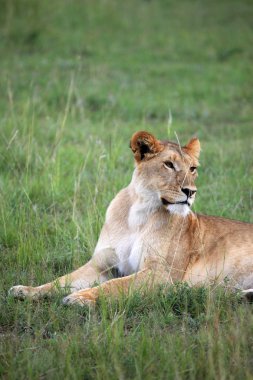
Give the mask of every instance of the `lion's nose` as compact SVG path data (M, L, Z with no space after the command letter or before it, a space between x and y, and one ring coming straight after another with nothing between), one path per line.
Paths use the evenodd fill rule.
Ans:
M197 190L193 190L188 188L182 188L181 190L187 197L187 198L191 197L195 194Z

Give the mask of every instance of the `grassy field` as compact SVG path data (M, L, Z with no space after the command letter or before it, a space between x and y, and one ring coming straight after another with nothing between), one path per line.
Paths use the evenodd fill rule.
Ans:
M133 160L129 147L129 140L133 132L144 128L160 137L175 140L175 131L182 143L197 134L202 143L202 156L195 211L253 222L253 49L253 5L250 0L192 1L185 0L69 1L0 0L0 219L0 377L6 379L253 379L253 320L252 305L242 302L239 296L224 289L191 289L179 283L163 293L160 289L144 297L137 293L116 301L100 300L95 310L62 307L60 294L49 302L19 302L7 297L7 290L14 284L42 284L83 264L92 255L108 204L117 191L129 183L133 167ZM172 124L167 121L172 114Z

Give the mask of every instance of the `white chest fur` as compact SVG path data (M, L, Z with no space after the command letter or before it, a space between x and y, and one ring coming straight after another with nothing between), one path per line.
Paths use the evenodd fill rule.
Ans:
M139 269L143 252L142 251L140 241L137 234L133 233L132 234L126 235L121 239L116 248L116 253L118 257L119 262L118 267L119 270L122 274L127 275L137 272Z
M145 232L148 227L149 223L149 219L151 215L157 210L157 204L160 205L155 199L151 197L148 201L136 202L131 206L128 217L128 230L124 236L118 242L116 249L116 253L118 257L119 261L119 265L118 265L120 272L126 275L137 272L139 270L142 263L147 253L150 243L148 240L148 236Z

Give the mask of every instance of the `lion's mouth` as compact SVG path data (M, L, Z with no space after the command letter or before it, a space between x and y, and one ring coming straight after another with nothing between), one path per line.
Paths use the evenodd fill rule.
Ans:
M162 204L166 206L171 205L179 204L183 205L187 204L186 205L190 206L190 202L189 204L188 200L183 201L179 202L170 202L164 198L161 198Z

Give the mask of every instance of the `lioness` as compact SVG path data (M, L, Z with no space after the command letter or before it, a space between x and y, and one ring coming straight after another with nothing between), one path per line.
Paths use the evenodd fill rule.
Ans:
M253 224L244 223L218 217L206 216L193 213L191 209L197 190L195 185L200 149L199 139L193 138L184 147L169 141L160 141L148 132L140 131L133 135L130 142L135 161L135 167L131 183L119 192L108 207L104 224L94 253L90 261L75 271L52 282L36 287L18 285L10 288L10 294L18 298L28 298L37 299L51 294L59 287L71 290L71 294L63 299L64 304L93 304L101 292L106 295L128 292L131 287L136 288L147 287L157 284L172 283L176 281L186 281L191 285L202 284L221 283L226 279L235 287L244 290L245 294L253 294ZM110 279L111 268L116 268L121 277ZM100 285L92 287L95 283Z

